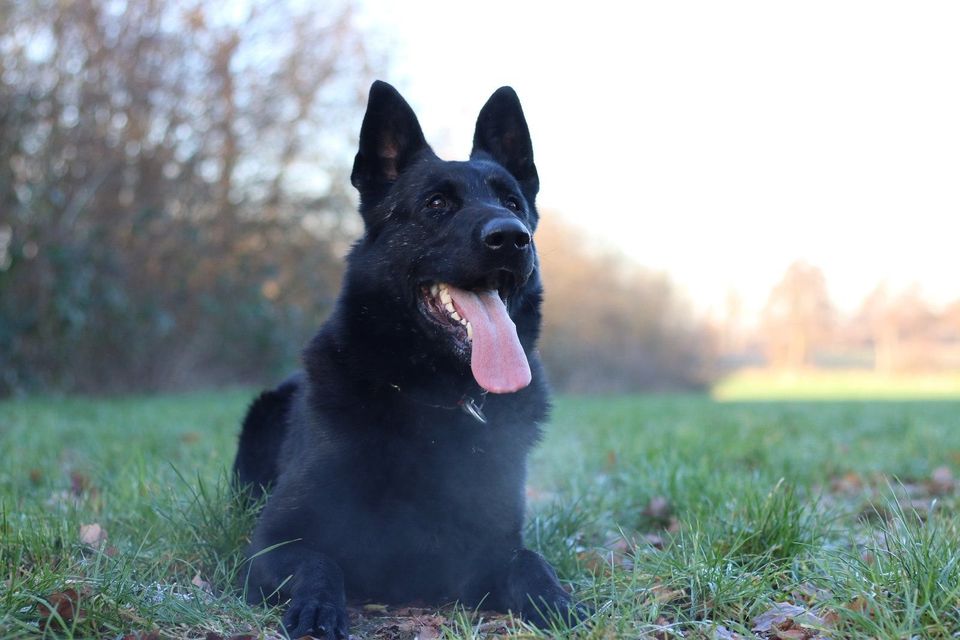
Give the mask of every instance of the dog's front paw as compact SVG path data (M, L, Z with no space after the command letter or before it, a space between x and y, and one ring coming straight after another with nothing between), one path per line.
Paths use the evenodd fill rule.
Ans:
M327 640L334 640L345 639L349 637L348 629L349 625L348 615L344 607L337 605L325 598L316 596L294 597L283 619L284 626L291 638L300 638L304 636L313 636Z
M590 610L584 605L573 601L569 594L562 590L552 590L548 594L537 596L530 595L527 603L521 611L521 617L537 627L543 629L548 629L557 626L573 627L587 619L591 614Z

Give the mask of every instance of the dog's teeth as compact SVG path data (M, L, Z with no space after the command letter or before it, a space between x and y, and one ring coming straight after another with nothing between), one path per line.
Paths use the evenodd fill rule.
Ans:
M465 325L466 327L467 336L468 340L472 340L472 326L468 320Z
M451 301L444 302L444 306L447 311L451 313L455 313L456 312L454 307Z
M430 292L432 296L436 297L439 291L439 288L437 284L433 284L430 288Z
M460 320L460 324L464 326L465 326L469 323L468 322L465 318L461 318Z
M450 315L452 319L459 322L461 320L461 316L455 311L453 311Z
M449 305L452 301L452 297L446 287L443 287L440 291L440 298L441 302L445 305Z

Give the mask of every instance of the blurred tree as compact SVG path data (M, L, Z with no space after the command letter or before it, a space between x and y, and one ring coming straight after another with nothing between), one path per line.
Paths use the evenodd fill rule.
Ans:
M0 390L53 386L76 390L184 387L194 383L252 381L293 363L300 345L330 307L339 278L340 256L354 231L340 215L353 209L346 174L372 63L349 3L254 2L228 6L201 0L178 2L77 0L0 3Z
M665 275L644 270L617 255L591 249L585 232L563 221L559 216L548 213L543 216L535 238L542 265L545 291L542 355L552 383L563 389L582 392L601 391L624 391L703 388L709 380L713 356L712 337L705 324L695 319L692 312Z
M860 336L874 347L874 366L877 371L886 374L911 370L936 368L936 344L950 339L945 335L938 335L938 329L943 327L942 318L938 318L924 298L918 286L913 286L896 294L892 293L886 283L881 283L864 299L852 322L860 329Z
M798 370L809 364L812 350L823 343L829 336L833 323L834 309L829 297L824 276L821 270L799 260L789 266L781 281L774 287L762 312L761 319L761 330L771 367Z

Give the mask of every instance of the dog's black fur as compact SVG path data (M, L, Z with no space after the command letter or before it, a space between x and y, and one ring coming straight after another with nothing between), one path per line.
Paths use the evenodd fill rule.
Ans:
M351 180L360 192L365 234L352 250L336 310L304 352L305 371L255 400L245 419L234 469L240 485L255 497L272 487L252 539L248 594L252 600L291 601L284 622L291 636L347 637L346 597L384 602L460 602L519 614L541 626L552 613L567 621L579 613L545 559L522 546L526 460L548 410L547 390L535 347L540 325L541 282L531 237L538 218L534 203L539 186L528 130L517 95L507 86L496 91L480 112L469 161L442 162L426 143L414 112L392 86L378 81L372 87ZM425 286L441 281L466 290L496 287L504 298L532 373L530 385L511 393L486 394L471 373L469 341L430 318L424 306ZM491 226L517 235L508 252L488 239ZM466 405L479 406L486 423L462 409Z

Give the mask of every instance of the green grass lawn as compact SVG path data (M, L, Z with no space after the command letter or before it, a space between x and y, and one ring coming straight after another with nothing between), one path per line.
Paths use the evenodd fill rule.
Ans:
M548 557L577 595L597 610L591 622L567 633L576 637L738 638L945 638L960 635L960 512L954 476L960 466L960 402L716 403L704 397L562 398L558 399L548 435L531 463L528 544ZM247 392L107 400L37 399L0 403L0 637L87 637L227 637L241 633L277 637L278 611L243 605L233 584L245 569L240 552L252 517L232 507L225 481ZM447 607L436 610L358 604L351 609L357 638L547 636L505 617ZM80 601L71 607L64 594Z

